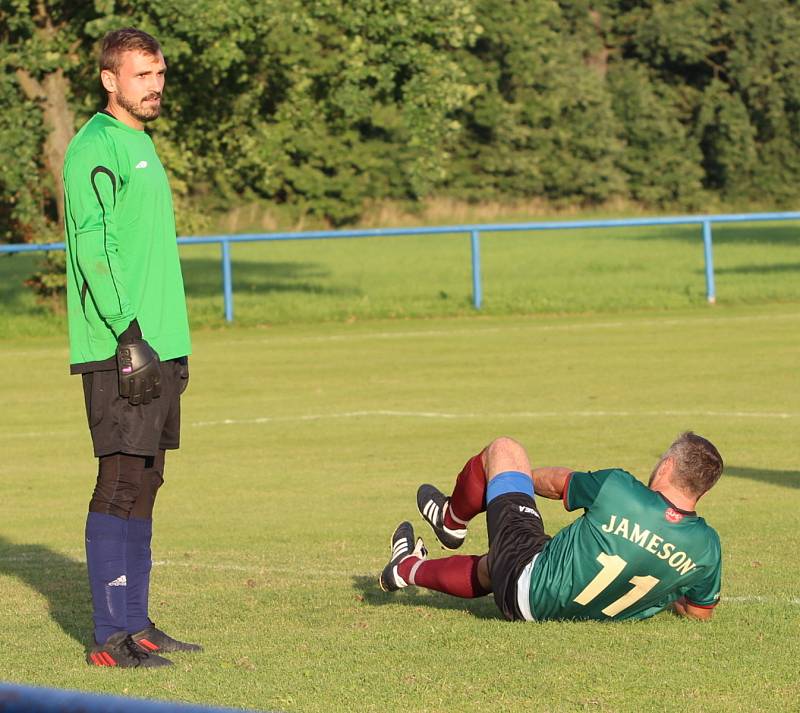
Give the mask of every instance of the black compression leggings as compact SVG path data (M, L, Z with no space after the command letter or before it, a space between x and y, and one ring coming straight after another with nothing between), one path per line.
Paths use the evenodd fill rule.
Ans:
M97 480L93 495L89 505L89 511L113 515L125 519L131 516L140 519L151 519L157 492L163 482L165 451L160 449L156 456L138 456L119 453L100 457Z

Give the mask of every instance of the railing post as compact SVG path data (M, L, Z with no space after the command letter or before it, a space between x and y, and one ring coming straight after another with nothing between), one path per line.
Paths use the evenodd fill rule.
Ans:
M707 301L711 304L715 304L716 300L715 289L713 260L711 222L709 219L703 222L703 234L705 261L706 275Z
M230 251L230 242L227 240L222 240L222 247L223 286L225 318L228 322L233 322L233 305L232 282L232 275Z
M481 309L482 300L481 283L480 258L479 231L474 228L471 232L472 279L473 285L473 302L475 309Z

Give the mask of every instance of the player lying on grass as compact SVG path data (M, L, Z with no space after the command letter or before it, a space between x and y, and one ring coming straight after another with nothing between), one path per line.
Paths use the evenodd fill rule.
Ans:
M508 620L587 619L645 619L672 605L677 614L709 620L720 597L721 551L718 534L694 510L697 500L714 485L722 473L723 461L713 443L691 432L684 432L671 445L652 472L647 487L621 468L582 473L561 467L532 468L524 447L510 438L498 438L466 463L449 498L432 485L421 485L416 496L419 510L445 548L456 549L465 541L469 521L485 510L490 550L484 555L451 556L430 561L421 538L415 541L411 523L401 523L393 534L391 558L379 578L383 590L394 591L412 584L467 599L493 593L498 608ZM551 538L546 532L533 495L562 500L567 511L583 508L584 514Z

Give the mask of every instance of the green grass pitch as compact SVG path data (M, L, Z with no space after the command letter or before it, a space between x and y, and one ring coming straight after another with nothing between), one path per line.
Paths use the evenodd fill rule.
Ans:
M705 306L702 244L694 227L483 236L484 311L475 316L470 305L469 241L453 236L234 246L235 327L223 327L218 247L186 246L182 251L195 343L191 385L184 403L183 450L170 456L157 510L152 610L164 629L204 642L207 654L177 657L171 670L140 673L89 669L82 661L91 621L81 533L94 473L78 378L66 376L65 317L44 312L20 284L36 267L32 254L0 259L0 437L3 516L0 527L0 679L128 695L288 711L508 711L643 710L752 711L797 709L800 612L800 571L794 561L800 478L798 467L800 248L795 225L715 226L714 237L718 307ZM690 427L717 442L727 462L726 475L699 508L721 534L724 551L723 603L709 626L662 615L642 624L547 623L515 626L500 620L489 598L467 603L413 590L385 596L377 587L377 574L388 557L388 537L397 521L410 517L437 556L441 554L415 512L414 490L425 479L447 488L465 460L495 435L512 435L529 446L534 463L590 468L621 465L643 478L674 434ZM551 532L572 520L558 503L545 501L542 513ZM475 523L465 549L480 553L486 541L483 523Z
M78 378L67 376L65 336L6 337L0 351L2 517L0 531L0 677L10 681L117 694L286 711L792 711L800 699L800 572L796 557L800 480L798 463L800 310L796 302L706 307L699 305L647 311L614 309L600 315L458 317L196 330L191 382L184 404L183 449L170 455L156 513L151 614L165 630L206 644L204 654L176 656L173 669L143 672L90 669L82 660L91 626L81 531L94 473ZM497 434L515 436L528 446L534 463L590 468L621 465L643 478L671 439L686 427L712 438L726 459L726 474L698 509L721 534L724 555L723 600L711 624L688 622L666 614L635 624L564 623L510 624L501 620L490 598L466 602L410 589L390 596L378 590L377 575L388 557L388 537L398 521L410 518L437 557L441 553L415 510L415 487L427 479L447 489L464 461ZM556 501L541 505L547 528L553 532L573 519ZM485 547L485 527L475 523L464 550L478 553Z

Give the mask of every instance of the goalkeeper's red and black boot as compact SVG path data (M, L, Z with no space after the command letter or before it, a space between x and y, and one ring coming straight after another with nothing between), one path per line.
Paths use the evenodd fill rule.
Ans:
M184 642L174 639L159 629L151 622L150 626L143 630L131 635L134 642L144 651L151 653L200 652L203 650L202 646L197 644Z
M95 645L86 656L88 663L95 666L106 667L135 668L160 667L172 665L172 661L140 648L128 633L123 631L111 635L103 645Z

